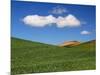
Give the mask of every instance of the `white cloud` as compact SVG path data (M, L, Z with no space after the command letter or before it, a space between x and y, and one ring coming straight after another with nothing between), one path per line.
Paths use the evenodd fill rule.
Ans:
M55 17L52 15L45 16L33 15L29 15L23 18L23 20L22 20L25 24L36 27L43 27L49 25L50 24L54 25L52 24L56 24L56 26L60 28L64 27L68 27L66 26L71 27L80 26L81 24L81 22L73 15L69 14L68 16L62 17L61 16Z
M53 8L51 12L51 13L56 14L62 14L68 12L68 10L63 7L59 6L57 6Z
M88 35L92 33L90 32L85 30L80 33L83 35Z
M56 18L51 15L47 16L46 16L32 15L27 15L29 16L24 17L23 21L25 24L37 27L43 27L49 24L54 23L55 19Z
M57 20L57 26L59 27L63 27L67 26L71 27L80 26L81 22L73 15L69 14L68 16L64 17L58 17Z

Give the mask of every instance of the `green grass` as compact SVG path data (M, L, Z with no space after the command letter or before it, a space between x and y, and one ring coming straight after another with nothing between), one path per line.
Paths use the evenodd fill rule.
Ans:
M78 46L68 48L66 47L61 47L50 45L45 44L36 42L26 41L28 40L23 40L15 38L11 38L11 72L13 75L16 74L34 73L50 72L67 71L84 70L94 70L96 68L95 55L95 41L91 41L91 42L84 43Z

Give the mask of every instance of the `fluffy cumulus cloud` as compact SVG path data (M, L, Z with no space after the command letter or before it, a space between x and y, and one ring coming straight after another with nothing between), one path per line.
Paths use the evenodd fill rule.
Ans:
M70 14L68 16L64 17L58 17L56 23L58 27L67 27L65 26L71 27L80 26L81 23L80 22L76 17Z
M21 20L26 24L32 26L39 27L43 27L49 24L54 23L56 18L51 15L47 16L43 16L35 15L29 15L23 18L25 19Z
M63 16L54 17L53 15L43 16L35 15L31 15L25 16L22 20L25 24L36 27L42 27L46 26L50 24L54 25L54 24L58 27L60 28L65 27L69 26L67 27L73 27L80 26L81 23L80 20L77 19L74 15L70 14L68 16L62 17Z
M92 33L90 32L85 30L80 33L83 35L88 35Z
M68 12L68 10L63 7L59 6L57 6L53 8L51 12L51 13L56 14L62 14Z

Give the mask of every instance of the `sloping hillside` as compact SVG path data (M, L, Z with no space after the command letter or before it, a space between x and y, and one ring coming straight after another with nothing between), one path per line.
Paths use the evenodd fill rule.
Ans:
M11 64L12 62L11 67L12 75L15 74L33 73L46 72L50 72L65 71L82 70L90 70L95 69L95 42L89 42L82 44L78 46L68 48L64 47L59 47L51 45L43 44L44 43L33 42L25 40L15 38L11 38L12 41L10 42L12 43L11 46Z

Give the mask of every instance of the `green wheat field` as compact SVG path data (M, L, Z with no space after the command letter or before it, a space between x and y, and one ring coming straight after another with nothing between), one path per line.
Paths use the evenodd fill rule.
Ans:
M80 44L80 45L72 47L62 47L51 45L35 42L25 40L12 37L11 40L11 71L12 75L18 74L35 73L52 72L70 71L83 70L95 70L96 68L96 59L95 55L96 57L95 44L95 40L94 40Z

